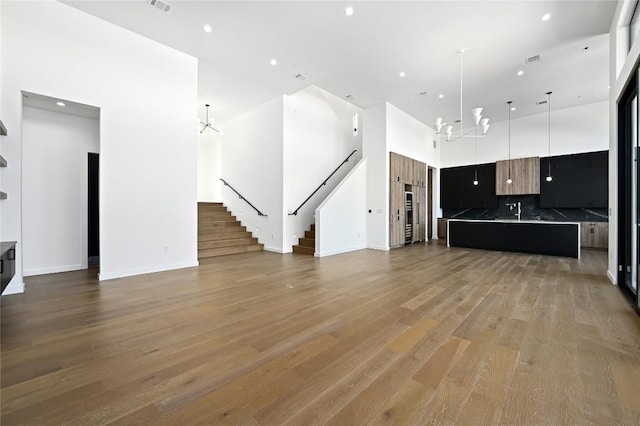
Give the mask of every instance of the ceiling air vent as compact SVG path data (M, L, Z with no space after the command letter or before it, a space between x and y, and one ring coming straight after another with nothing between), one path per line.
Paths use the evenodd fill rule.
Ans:
M303 81L307 79L308 78L304 75L300 73L294 76L296 79L301 80Z
M428 91L423 91L418 94L421 96L427 96L431 93Z
M526 58L525 63L528 64L529 64L540 61L541 59L540 55L534 55L534 56Z
M547 100L541 100L543 101L538 101L537 100L536 105L543 105L547 104L548 101Z
M171 5L161 0L148 0L148 3L152 6L165 12L169 12L171 8Z

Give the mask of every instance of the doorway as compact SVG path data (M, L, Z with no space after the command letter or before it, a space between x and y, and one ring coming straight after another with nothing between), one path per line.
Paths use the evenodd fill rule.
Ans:
M618 102L618 179L618 284L623 293L637 310L638 304L638 279L640 244L640 225L638 219L640 215L640 187L638 180L640 173L640 168L638 161L640 146L638 126L640 121L638 103L638 74L637 69Z
M434 238L433 233L433 195L435 192L433 189L433 168L428 167L427 184L427 194L426 198L427 202L427 240Z
M21 165L22 189L22 272L24 277L54 273L88 269L90 257L98 261L99 247L97 157L100 150L100 112L99 108L34 93L22 92L22 152Z
M88 227L87 231L88 237L88 268L99 267L99 258L100 254L99 247L99 161L99 153L88 153L87 163L88 187L88 192L87 219Z

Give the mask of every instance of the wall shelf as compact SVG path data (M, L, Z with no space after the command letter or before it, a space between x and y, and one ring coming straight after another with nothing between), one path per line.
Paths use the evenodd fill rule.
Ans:
M0 167L7 167L7 162L5 158L0 155Z
M7 194L4 192L0 191L0 200L8 199L7 198Z
M2 121L1 119L0 122L0 135L2 136L6 136L7 134L7 130L5 126Z

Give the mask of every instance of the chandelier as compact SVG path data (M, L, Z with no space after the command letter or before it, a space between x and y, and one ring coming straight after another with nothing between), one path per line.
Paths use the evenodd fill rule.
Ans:
M209 109L210 105L209 104L205 104L206 110L206 122L199 122L202 127L202 128L199 133L202 133L208 128L220 134L220 135L224 135L222 131L214 127L213 128L213 124L209 119Z
M481 131L481 136L485 136L490 126L489 122L489 118L482 118L482 114L483 108L478 107L471 110L475 126L465 131L463 121L463 55L466 49L459 49L456 53L460 55L460 108L459 133L453 135L453 125L448 125L444 121L443 117L437 117L435 125L436 134L440 134L444 133L447 141L456 140L465 137L477 137L479 128Z

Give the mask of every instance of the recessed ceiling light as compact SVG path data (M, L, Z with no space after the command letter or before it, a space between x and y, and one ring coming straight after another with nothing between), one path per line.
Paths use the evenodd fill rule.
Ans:
M204 31L208 33L212 32L212 27L210 25L206 24L203 29L204 29Z
M545 22L549 20L551 16L549 13L544 14L541 18L541 21Z
M406 73L403 71L404 72L400 72L399 75L401 77L405 77Z
M438 97L440 99L444 98L444 94L439 94Z
M511 107L511 111L515 111L516 109L516 107Z
M56 105L63 107L66 106L64 102L60 101L59 101L55 103L57 104Z
M277 60L275 59L271 59L270 62L271 65L273 66L277 65Z
M522 76L524 73L524 71L523 70L519 70L517 73L518 76Z
M352 16L354 12L354 11L353 7L350 6L345 9L345 14L348 16Z

